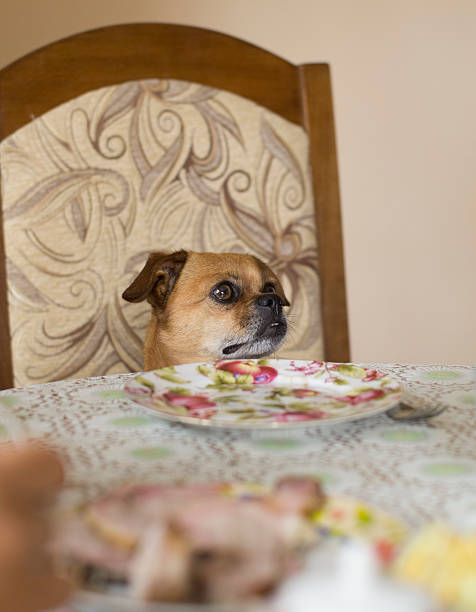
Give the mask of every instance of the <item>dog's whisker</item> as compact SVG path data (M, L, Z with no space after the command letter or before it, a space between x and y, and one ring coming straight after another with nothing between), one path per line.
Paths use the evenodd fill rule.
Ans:
M288 320L288 333L294 333L296 329L296 325L295 323L291 321L290 323Z
M292 341L293 342L297 340L297 332L293 327L289 326L288 325L288 330L287 339Z

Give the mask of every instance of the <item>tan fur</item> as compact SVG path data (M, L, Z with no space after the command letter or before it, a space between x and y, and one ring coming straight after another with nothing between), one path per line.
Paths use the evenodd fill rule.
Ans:
M284 305L288 304L279 280L267 266L253 256L229 253L224 254L187 252L182 251L176 254L153 254L139 276L122 295L131 302L145 299L144 294L148 289L147 298L152 306L152 314L144 345L144 369L151 370L170 365L220 358L219 352L225 338L246 336L248 323L254 316L254 304L257 297L262 294L265 283L272 282ZM240 299L230 306L218 303L210 297L211 287L223 281L231 281L240 288ZM166 283L170 275L174 276L171 289ZM158 280L156 287L151 285L151 276Z

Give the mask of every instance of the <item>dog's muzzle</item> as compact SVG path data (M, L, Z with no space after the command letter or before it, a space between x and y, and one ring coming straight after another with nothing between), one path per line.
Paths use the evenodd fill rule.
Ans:
M259 345L262 350L262 354L268 354L274 350L282 343L287 332L287 322L283 310L283 303L281 299L277 294L271 293L259 295L255 301L254 327L251 335L246 342L233 344L226 346L223 350L223 355L228 355L240 352L247 344L251 350Z
M271 338L284 336L287 330L287 323L283 311L283 303L281 298L277 294L271 293L259 295L255 302L255 305L260 323L255 335L256 338Z

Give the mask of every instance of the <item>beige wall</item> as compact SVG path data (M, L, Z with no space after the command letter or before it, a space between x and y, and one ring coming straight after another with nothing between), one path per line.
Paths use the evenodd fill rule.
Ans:
M109 24L136 21L164 21L203 26L229 33L271 50L293 62L329 61L332 69L335 103L344 227L352 352L354 360L453 363L476 363L476 2L472 0L288 0L80 0L0 0L0 67L35 48L78 31Z

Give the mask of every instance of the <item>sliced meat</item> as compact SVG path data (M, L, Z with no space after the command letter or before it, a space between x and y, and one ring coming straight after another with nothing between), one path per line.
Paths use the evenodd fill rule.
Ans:
M187 508L183 508L174 518L174 524L189 542L196 556L194 567L195 586L205 601L235 600L268 591L281 579L285 572L288 558L292 551L288 544L281 517L271 512L262 504L248 503L228 498L220 498L212 501L202 500L190 504Z
M103 537L117 546L130 550L136 546L143 532L152 522L168 520L177 510L198 497L212 498L220 495L222 484L194 484L177 486L157 485L134 485L118 489L102 497L88 506L85 513L85 521Z
M132 596L145 601L185 601L190 598L191 588L191 567L192 557L190 544L184 536L166 523L156 523L145 531L130 565L129 573Z
M323 505L325 500L325 496L318 481L309 477L293 476L288 476L279 480L275 486L271 496L272 502L276 508L282 511L308 515L318 511Z
M297 564L299 548L314 542L315 534L307 517L322 506L324 497L317 482L311 478L291 476L281 480L268 492L244 495L234 492L233 486L220 484L167 486L163 485L138 485L121 488L89 504L80 517L64 522L54 548L63 559L72 559L86 567L97 567L113 576L128 582L133 596L146 601L235 601L270 591Z
M61 522L56 531L55 538L50 547L57 571L68 578L72 583L81 586L87 583L93 585L98 583L103 586L108 583L113 582L125 583L127 579L130 560L130 553L112 545L107 541L97 537L97 534L90 530L82 518L76 517Z

